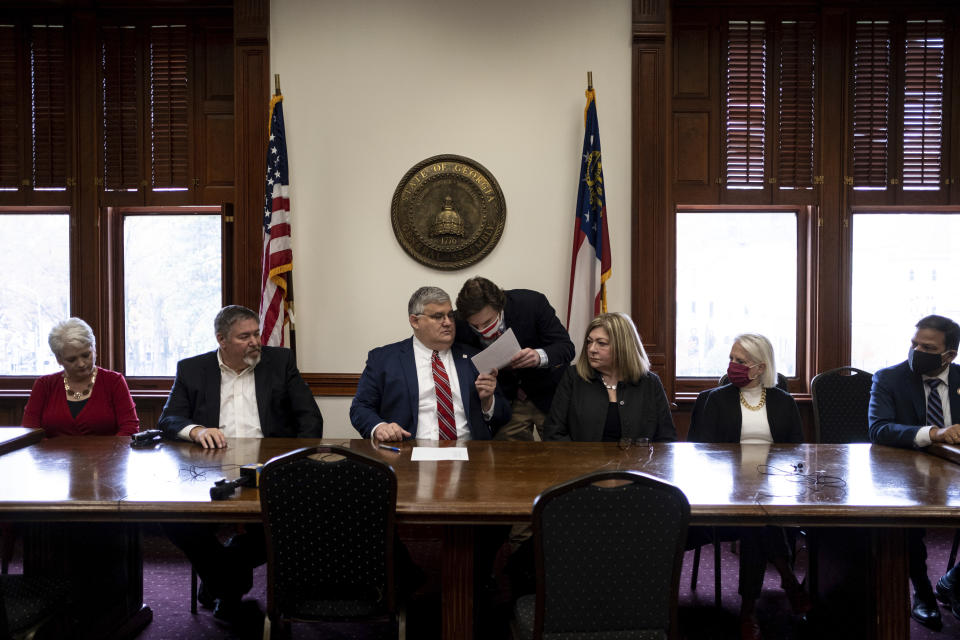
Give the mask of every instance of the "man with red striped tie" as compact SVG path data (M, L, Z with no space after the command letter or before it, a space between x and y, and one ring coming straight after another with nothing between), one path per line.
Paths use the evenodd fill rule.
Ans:
M477 351L454 343L456 324L449 295L438 287L420 287L408 302L408 319L414 335L402 341L371 350L350 409L351 422L362 436L378 442L403 440L411 438L437 440L491 439L497 428L510 420L510 405L497 387L497 371L479 373L469 358Z

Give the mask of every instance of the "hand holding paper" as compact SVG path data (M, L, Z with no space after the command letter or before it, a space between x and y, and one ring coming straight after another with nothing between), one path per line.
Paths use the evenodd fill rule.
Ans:
M521 349L512 329L507 329L499 338L484 350L472 357L472 361L480 373L486 373L503 368L509 365L512 359Z

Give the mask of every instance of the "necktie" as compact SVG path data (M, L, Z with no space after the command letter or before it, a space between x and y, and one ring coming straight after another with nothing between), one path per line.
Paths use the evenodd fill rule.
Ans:
M927 400L927 423L932 426L942 428L944 425L942 403L938 387L942 380L934 378L927 380L927 384L930 388L930 392Z
M457 440L457 433L455 423L451 390L448 376L437 351L433 351L432 360L432 369L435 386L439 431L440 440Z

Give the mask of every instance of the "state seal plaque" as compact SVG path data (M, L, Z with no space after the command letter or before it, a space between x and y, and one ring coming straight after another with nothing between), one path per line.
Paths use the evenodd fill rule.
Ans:
M470 159L454 155L439 155L421 161L406 173L395 190L391 207L391 218L395 236L405 251L418 262L437 269L454 270L466 267L482 259L496 246L502 234L505 222L506 208L503 194L495 178L480 164Z

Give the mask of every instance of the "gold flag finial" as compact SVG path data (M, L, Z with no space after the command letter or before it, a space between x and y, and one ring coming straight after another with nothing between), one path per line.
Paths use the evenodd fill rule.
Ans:
M276 96L281 95L280 82L280 77L279 73L274 75L275 83L275 91L274 95Z

